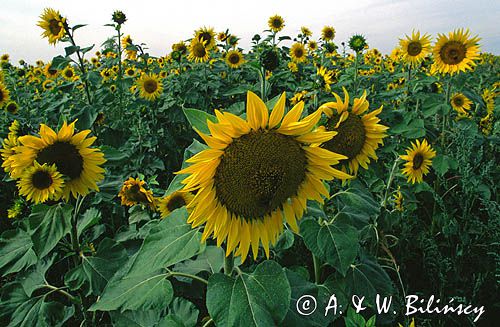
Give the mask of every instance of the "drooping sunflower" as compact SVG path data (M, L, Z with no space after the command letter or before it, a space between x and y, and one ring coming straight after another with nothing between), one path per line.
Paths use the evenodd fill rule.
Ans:
M44 12L40 17L41 20L36 24L44 30L41 36L48 38L49 43L54 45L65 36L65 30L64 25L66 22L66 18L64 18L60 15L59 11L49 8L45 8Z
M311 31L308 27L302 26L301 29L301 33L304 37L308 37L312 36L312 32Z
M9 91L4 84L0 83L0 108L10 100L10 93Z
M154 208L155 204L154 198L153 194L151 190L145 189L146 182L137 178L129 177L124 183L118 195L121 200L121 204L127 206L131 206L139 204L147 205Z
M402 50L403 58L405 62L414 66L418 65L430 52L431 48L430 41L431 43L431 36L428 34L423 34L421 37L419 31L413 31L411 37L407 35L405 39L400 39L400 46Z
M339 153L347 157L348 161L342 163L342 170L347 170L352 174L356 175L360 166L367 170L371 159L377 160L378 158L375 152L379 146L383 144L383 138L387 136L385 133L389 127L379 124L380 120L377 116L382 112L382 107L368 113L369 103L366 99L366 90L360 98L355 98L352 107L349 103L349 95L346 89L343 87L344 97L344 101L335 93L336 102L328 102L319 107L329 118L325 127L327 131L336 131L338 134L329 141L323 144L324 148L336 153Z
M177 43L176 43L172 45L172 50L175 51L176 51L183 55L184 54L188 51L186 44L182 41Z
M66 66L62 72L62 75L65 79L69 81L73 81L74 80L76 75L75 71L72 66Z
M406 149L406 155L400 155L400 158L406 161L402 170L402 173L407 176L409 183L410 181L413 185L415 182L419 183L423 181L423 176L429 172L429 168L432 164L432 160L436 155L436 153L431 147L425 138L422 142L416 139L416 143L411 142L412 147Z
M335 36L335 30L333 27L329 26L324 26L322 30L322 34L321 38L326 41L332 41Z
M193 61L198 63L201 62L207 62L209 58L209 51L205 45L204 42L200 41L198 38L193 38L190 43L189 46L189 51L188 60Z
M284 27L285 26L284 21L282 17L278 15L272 15L268 20L268 25L271 30L276 33L282 30Z
M461 93L456 93L451 97L450 101L452 108L461 114L467 115L469 110L471 109L472 101L463 94Z
M305 61L307 57L307 53L303 44L301 43L294 43L290 49L290 55L293 61L298 63L303 62Z
M325 150L317 145L330 139L336 132L312 131L322 115L319 110L300 120L304 107L304 102L297 103L284 117L286 96L282 94L270 114L264 102L252 92L247 92L246 120L228 112L215 111L218 122L207 122L211 135L207 135L195 129L209 147L186 161L192 165L176 173L190 175L183 180L183 191L198 191L187 208L192 210L187 221L194 227L204 224L203 240L212 235L219 247L226 240L226 254L235 253L245 260L251 245L254 259L262 242L266 256L269 257L269 243L274 244L283 230L283 222L286 221L293 231L298 232L297 220L301 218L306 207L307 199L323 202L322 196L330 196L322 181L337 178L349 178L350 176L331 167L347 157Z
M214 29L212 28L203 27L195 31L195 37L203 43L207 50L214 48L216 44L215 35Z
M478 43L480 39L476 36L472 37L469 30L458 29L446 35L444 34L438 34L438 39L433 49L433 53L435 62L431 70L432 72L436 72L452 75L461 71L471 70L476 64L474 61L480 58L479 53L479 47Z
M139 90L139 95L146 100L153 101L158 98L161 94L163 90L163 86L161 81L159 77L155 74L143 74L138 80L137 78L136 84Z
M194 197L194 195L190 192L186 192L176 191L171 194L165 197L161 198L158 202L158 209L161 213L161 217L164 218L168 216L171 212L177 209L190 204Z
M240 51L236 50L231 50L227 52L225 59L226 64L230 67L234 69L240 67L244 62L245 61L243 55Z
M75 121L68 125L65 121L57 133L45 124L41 124L39 133L40 137L28 135L19 137L20 146L16 147L16 154L12 156L12 165L11 177L16 178L21 177L24 170L33 165L35 161L41 164L55 165L57 169L65 178L65 184L63 190L62 198L67 201L71 195L76 198L79 195L85 195L89 193L91 189L98 191L99 189L96 183L100 181L104 178L104 169L100 166L105 163L104 154L97 148L91 148L97 137L87 137L91 131L85 130L75 133Z
M19 194L25 196L28 201L32 201L36 204L45 202L48 200L56 200L60 199L63 193L64 181L63 177L57 170L55 164L50 165L46 164L41 165L35 160L33 166L26 168L23 172L17 184L19 190Z

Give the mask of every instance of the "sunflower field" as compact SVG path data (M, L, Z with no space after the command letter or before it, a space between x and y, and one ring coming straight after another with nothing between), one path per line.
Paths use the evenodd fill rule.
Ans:
M305 26L293 36L281 33L286 21L279 15L272 16L253 37L249 48L242 48L236 35L204 26L169 48L164 56L152 56L145 45L128 34L126 14L116 10L109 19L109 39L99 46L78 43L78 31L86 27L47 7L37 25L49 45L64 44L64 52L48 61L12 63L7 52L1 56L0 89L2 156L0 207L0 320L2 326L474 326L495 326L500 308L500 274L499 135L500 56L481 52L481 39L466 28L435 35L413 30L394 41L394 50L386 55L371 46L363 34L354 34L347 40L335 40L335 27L325 26L317 35ZM381 309L381 298L390 300L390 310Z

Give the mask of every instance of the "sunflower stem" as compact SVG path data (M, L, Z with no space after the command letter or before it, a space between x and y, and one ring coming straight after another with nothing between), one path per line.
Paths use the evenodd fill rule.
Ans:
M260 81L260 87L261 99L265 102L266 102L265 93L266 93L265 80L265 68L263 67L262 66L259 73Z
M391 171L387 182L387 186L385 191L384 198L382 203L382 207L385 208L386 208L388 196L392 182L394 178L394 174L396 170L396 168L400 158L397 156L391 169Z
M356 53L354 67L355 70L354 75L354 84L355 92L353 93L357 94L357 89L358 71L358 57L359 53L357 51Z
M122 83L123 72L122 63L122 58L121 37L121 23L116 26L117 33L117 37L118 57L118 66L119 70L118 77L118 90L119 106L119 110L121 110L123 106L122 105L122 94L123 96Z
M71 222L71 231L70 233L73 251L77 254L73 258L73 260L75 264L75 266L77 266L79 262L78 258L80 253L80 246L78 238L77 222L77 218L83 202L84 197L79 195L76 200L76 202Z
M234 266L234 257L232 253L229 254L229 255L225 257L224 262L224 273L229 276L230 276L233 270Z
M186 273L171 271L170 270L166 277L177 276L189 278L195 280L196 280L205 284L208 285L208 281L205 279L198 276Z
M315 283L318 284L320 283L321 271L321 265L319 264L319 260L316 255L313 254L313 265L314 271Z
M76 51L79 63L79 68L82 74L82 77L84 81L84 85L87 97L88 103L90 105L92 104L87 77L86 76L86 71L83 59L83 56L80 51L79 46ZM63 24L63 25L66 32L66 35L68 35L70 41L73 46L77 47L77 46L70 29L67 23Z
M214 322L212 318L209 319L209 320L202 325L202 327L207 327L211 325L212 324L214 324Z
M82 304L80 300L62 289L55 286L49 284L45 284L44 287L51 290L48 294L53 293L51 292L56 292L66 297L72 302L76 304L81 305Z

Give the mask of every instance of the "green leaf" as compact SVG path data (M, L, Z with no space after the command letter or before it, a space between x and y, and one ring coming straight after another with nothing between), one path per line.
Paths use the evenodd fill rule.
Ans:
M122 245L109 238L106 238L99 244L99 248L94 256L83 256L82 263L82 267L90 283L90 287L94 295L100 295L107 283L115 273L127 260L127 253Z
M432 161L432 165L435 171L441 176L443 176L451 167L451 169L455 169L459 166L456 160L446 155L440 154L438 154Z
M89 311L110 311L120 309L121 312L128 310L138 310L161 309L166 307L170 302L173 296L173 290L170 281L166 279L166 274L161 274L153 273L146 275L139 275L111 281L106 287L99 300L90 307Z
M93 226L98 223L101 218L101 212L95 208L93 207L86 210L86 211L78 221L77 224L77 234L79 238L83 232L87 229Z
M87 24L78 24L72 27L73 32L74 31L80 28L87 26Z
M80 49L80 47L72 45L71 46L65 47L66 58L67 57L68 57Z
M176 271L195 275L203 271L206 271L212 274L220 272L223 268L225 255L223 249L219 247L215 246L207 246L204 252L198 255L196 259L192 260L186 260L176 264L173 270Z
M119 150L113 147L105 145L101 146L101 148L107 161L108 162L116 162L124 160L130 157L129 156L126 152L124 152Z
M34 250L38 257L42 258L46 255L56 246L60 239L69 233L71 228L71 215L73 207L67 204L63 205L60 204L52 206L48 206L43 204L40 204L33 207L32 213L29 217L30 232Z
M315 219L306 219L301 222L300 227L301 231L306 247L314 254L337 269L344 276L352 263L353 263L358 253L359 248L358 235L358 231L352 226L337 220L330 224L326 224L320 225Z
M126 311L122 313L114 311L115 312L109 312L114 326L119 327L146 327L157 326L160 319L160 311L156 310L152 310L142 311L135 310L133 311Z
M335 194L334 197L340 200L345 206L342 211L346 210L352 212L357 212L362 213L368 216L377 215L380 211L380 205L373 198L370 192L363 187L359 184L354 184L354 182L352 187L344 191L341 191Z
M243 273L235 278L220 273L210 276L207 292L206 303L208 311L217 326L272 326L279 325L287 313L291 296L291 291L289 283L281 266L273 261L265 261L258 265L252 274Z
M67 307L60 303L56 302L45 302L45 296L37 296L39 297L32 298L26 301L16 309L12 315L12 319L8 327L21 326L38 326L42 327L51 326L55 327L60 326L74 314L74 307Z
M47 271L54 262L55 257L54 254L51 258L48 257L42 260L38 261L36 265L31 269L19 275L18 279L23 287L24 290L28 296L32 296L32 294L35 290L45 286L47 284L45 277Z
M207 125L207 120L209 120L213 122L217 121L215 116L211 115L206 112L196 109L184 108L183 111L191 126L202 132L206 134L210 134L210 132Z
M394 289L392 281L383 269L373 258L363 255L360 262L350 267L346 277L346 284L348 285L350 294L362 295L366 297L367 304L374 305L376 294L380 294L382 297L394 294Z
M169 215L168 219L164 219L150 231L137 255L136 259L128 273L131 275L136 274L143 274L155 271L159 269L168 267L184 260L190 258L204 250L205 244L201 242L201 234L198 229L194 229L186 222L187 216L187 212L184 207L174 211Z
M80 130L91 129L92 126L98 114L94 106L86 105L75 115L74 119L77 119L76 123L76 127Z
M291 287L291 299L289 308L285 319L282 323L283 326L309 326L313 327L326 326L339 316L339 313L335 316L332 309L326 317L324 314L326 310L323 309L327 307L331 294L330 290L325 290L325 287L310 282L305 279L299 274L288 269L286 269L286 275ZM297 303L299 299L306 295L313 296L316 300L316 311L309 315L302 315L297 310L297 304L302 311L301 302Z
M54 57L51 62L51 67L55 69L62 69L66 67L71 60L71 59L59 55L59 56Z
M133 205L129 210L129 224L132 224L137 223L143 221L147 221L151 220L151 218L147 210L146 210L140 205Z
M2 285L0 292L0 322L4 327L10 322L12 313L20 306L29 299L24 290L22 286L19 282L14 282Z
M192 327L196 326L198 319L199 311L194 304L189 301L182 298L175 298L169 306L169 313L167 317L159 323L159 326L171 326Z
M17 230L9 230L2 233L0 237L0 272L3 277L6 274L18 272L36 263L37 259L36 255L32 248L33 247L33 243L28 233L19 229Z

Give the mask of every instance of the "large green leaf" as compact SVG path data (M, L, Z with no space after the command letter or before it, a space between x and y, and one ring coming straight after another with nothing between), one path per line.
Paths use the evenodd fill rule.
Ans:
M74 307L67 307L58 302L45 302L46 295L43 295L29 299L20 305L12 314L12 319L7 327L23 326L45 327L52 326L56 327L60 326L74 314Z
M59 204L60 205L49 206L42 204L34 206L29 219L30 232L34 250L38 257L42 258L46 255L56 246L60 239L69 233L71 228L71 220L72 206Z
M132 311L126 311L122 313L115 311L110 313L111 318L113 323L113 326L118 327L146 327L157 326L160 319L161 312L158 310L151 310L143 311L136 310Z
M184 327L195 327L198 320L199 311L194 304L189 301L182 298L175 298L169 306L169 314L159 323L158 327L171 327L175 326Z
M341 221L336 220L332 223L325 223L320 225L317 220L311 219L307 219L302 221L300 225L301 233L304 239L305 244L311 252L337 269L343 275L345 275L350 266L354 261L358 253L359 248L358 235L358 231L352 226Z
M150 231L137 255L137 257L130 269L129 275L150 273L159 269L168 267L186 259L188 259L203 251L205 245L201 243L201 234L198 229L194 229L186 222L187 216L187 212L185 208L180 208L171 213L168 218L163 220Z
M107 311L118 310L122 311L129 310L140 310L161 309L166 307L170 302L173 296L173 290L170 281L166 279L167 274L161 273L154 273L147 275L140 275L111 281L106 287L100 299L90 307L89 311Z
M6 284L4 284L0 290L0 324L5 327L10 321L11 316L17 308L29 299L21 284L17 281Z
M202 132L206 134L210 134L210 132L207 125L207 121L209 120L213 122L217 121L215 116L211 115L206 112L197 109L185 108L184 107L183 111L191 126Z
M211 274L217 273L221 271L224 264L224 257L225 259L224 251L222 248L215 246L207 246L205 250L193 260L186 260L181 262L176 265L173 270L185 273L193 274L195 275L203 271L207 271Z
M24 290L29 297L35 290L45 286L47 283L45 277L47 271L54 262L55 257L53 254L51 257L47 257L37 262L35 266L19 275L18 279L22 285Z
M0 273L2 276L10 273L18 272L36 263L37 262L37 258L32 248L33 247L33 243L28 233L19 229L17 230L9 230L4 232L0 237Z
M77 224L77 234L79 238L83 232L87 229L93 226L98 223L101 218L101 212L95 208L93 207L86 210L86 211L78 221Z
M220 273L215 274L210 277L207 291L206 302L209 314L215 322L217 326L274 326L280 324L287 313L291 296L291 291L289 283L281 266L273 261L265 261L257 266L255 270L252 274L242 273L235 278Z
M284 326L309 326L313 327L318 326L326 326L339 316L339 311L335 317L332 309L326 317L325 315L325 309L328 305L329 300L332 292L322 285L317 285L306 280L299 274L287 269L286 274L291 287L291 300L288 312L282 324ZM308 315L303 315L309 313L312 309L314 305L312 299L307 297L308 295L314 297L316 305L315 311ZM305 307L303 306L306 305L305 300L311 300ZM302 314L297 310L297 306L301 310Z
M82 268L90 283L90 287L94 295L100 295L107 283L115 273L127 260L127 253L125 249L121 244L117 243L111 239L105 238L99 245L97 252L94 256L83 256L82 263Z

